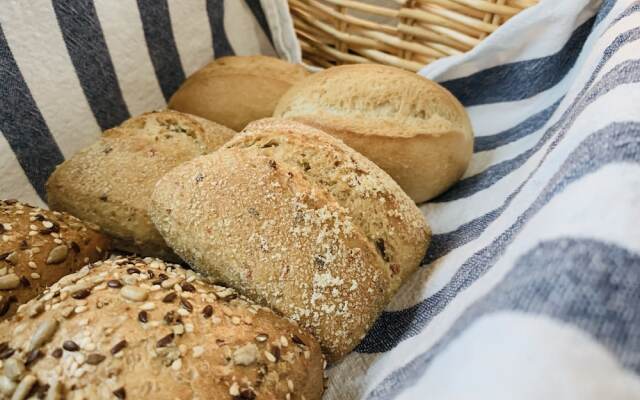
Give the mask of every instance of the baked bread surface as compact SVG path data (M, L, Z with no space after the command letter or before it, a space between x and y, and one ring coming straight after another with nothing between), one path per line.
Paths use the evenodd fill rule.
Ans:
M172 97L169 103L169 108L197 115L219 123L238 131L244 128L249 122L271 116L280 97L294 84L310 74L303 66L286 62L276 58L256 55L258 56L233 56L216 59L189 77Z
M251 123L245 131L216 152L193 160L173 170L160 180L153 195L151 216L159 230L176 253L198 270L222 281L295 321L315 335L331 361L336 361L353 349L365 334L389 298L417 267L427 248L430 232L425 220L415 205L385 173L364 157L331 136L297 122L269 119Z
M473 133L469 119L464 108L454 96L441 86L419 75L393 67L361 64L334 67L312 75L292 87L280 100L274 112L274 117L294 119L318 128L341 139L348 145L372 160L392 177L414 201L421 202L437 196L458 180L467 168L473 149Z
M290 322L238 295L234 290L204 282L195 272L151 258L119 257L88 266L56 283L42 296L23 307L15 317L0 326L0 398L24 399L34 394L47 399L225 399L320 399L323 389L323 360L316 340Z
M233 136L234 132L220 125L198 117L169 110L144 114L130 119L115 128L105 131L99 141L80 151L71 158L58 166L47 182L48 203L52 209L67 211L85 220L93 222L114 238L114 247L126 251L178 261L174 253L168 248L150 220L147 212L152 191L158 179L174 167L197 156L213 151Z
M41 294L45 289L63 276L76 271L86 264L104 258L110 247L110 240L98 231L98 227L81 221L69 214L41 209L13 200L0 200L0 321L15 314L18 306Z

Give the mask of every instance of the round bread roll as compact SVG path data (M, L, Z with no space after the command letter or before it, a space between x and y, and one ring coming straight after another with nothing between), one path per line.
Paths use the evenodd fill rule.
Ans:
M67 211L85 220L100 225L104 231L114 238L114 248L150 256L156 256L175 261L179 260L167 246L149 219L147 212L152 191L158 179L174 167L197 156L213 152L236 133L225 127L201 118L169 110L144 114L126 121L118 127L105 131L99 141L75 154L72 158L59 165L47 182L48 203L52 209Z
M274 112L274 117L294 119L318 128L341 139L348 145L366 156L389 174L415 202L419 203L430 199L445 191L462 176L468 165L473 151L473 134L470 122L464 108L454 96L441 86L419 75L389 66L360 64L334 67L313 75L292 87L280 100Z
M280 59L257 55L259 56L233 56L216 59L189 77L172 97L169 103L169 108L203 117L239 131L252 121L271 116L279 99L290 87L310 74L303 66L289 63Z
M15 314L18 306L41 294L45 289L63 276L76 271L88 263L96 261L104 257L111 246L109 239L98 231L98 227L82 222L69 214L45 210L12 200L0 201L0 321Z
M197 270L236 288L251 298L296 321L315 335L331 361L336 361L353 349L365 334L389 298L417 267L425 253L431 235L422 213L389 176L364 157L329 135L294 121L267 119L250 124L245 131L216 152L181 165L167 174L158 182L152 198L151 217L161 233L176 252Z
M0 397L15 400L37 397L49 399L146 399L162 400L185 399L320 399L323 389L323 359L316 341L290 321L277 316L271 311L248 301L229 288L207 284L194 272L151 258L119 257L88 266L56 283L40 298L22 307L14 318L0 325Z

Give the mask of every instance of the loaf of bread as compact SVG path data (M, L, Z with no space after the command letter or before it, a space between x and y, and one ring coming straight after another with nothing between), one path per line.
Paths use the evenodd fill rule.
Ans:
M216 399L320 399L323 389L323 359L316 341L290 321L277 316L271 311L248 301L231 289L206 283L194 272L151 258L119 257L85 267L76 273L65 277L46 291L44 295L21 308L15 317L0 324L0 397L18 400L29 398L64 399L145 399L162 400L185 399L201 400Z
M151 217L161 233L177 254L199 271L238 289L251 298L296 321L315 335L331 361L335 361L353 349L369 328L389 298L420 263L428 244L430 232L424 218L415 205L389 176L364 157L329 135L294 121L269 119L255 122L215 153L197 158L174 169L158 182L152 198Z
M341 139L348 145L366 156L389 174L416 203L431 199L446 190L462 176L468 165L473 151L473 133L467 114L458 100L443 87L419 75L393 67L361 64L335 67L310 76L294 86L281 98L274 112L275 117L294 119L316 127Z
M310 74L303 66L289 63L280 59L257 55L259 56L233 56L216 59L189 77L172 97L169 104L169 108L203 117L239 131L252 121L271 116L280 97L295 83Z
M0 321L15 314L18 306L41 294L45 289L63 276L79 270L85 264L96 261L106 256L110 246L110 240L98 231L97 227L83 222L68 214L40 209L12 200L0 201Z
M114 247L126 251L178 261L178 259L166 245L150 220L147 212L151 194L157 180L172 168L195 157L215 150L234 135L234 131L201 118L173 111L167 110L144 114L126 121L118 127L106 131L99 141L82 150L58 167L47 182L48 203L52 209L67 211L82 219L100 225L103 230L114 238Z

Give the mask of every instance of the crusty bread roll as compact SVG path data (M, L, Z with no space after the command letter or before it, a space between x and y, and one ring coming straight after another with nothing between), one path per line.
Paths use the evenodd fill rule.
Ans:
M12 200L0 200L0 321L15 314L18 306L41 294L49 286L65 275L76 271L89 262L97 261L107 254L110 246L110 240L99 232L97 227L83 222L68 214L48 211Z
M33 395L48 399L147 399L162 400L185 399L320 399L323 389L323 360L317 342L291 322L238 296L232 289L207 284L191 271L150 258L120 257L88 266L56 283L40 298L22 307L14 318L0 325L0 397L21 400Z
M151 194L158 179L168 171L183 162L215 150L233 136L234 132L227 128L201 118L173 111L168 110L144 114L126 121L119 126L105 132L99 141L79 152L57 168L47 182L48 202L52 209L67 211L82 219L100 225L104 231L114 237L114 248L151 256L156 256L175 261L179 260L167 246L149 219L147 212Z
M310 74L303 66L294 64L275 58L257 55L258 56L233 56L216 59L189 77L172 97L169 103L169 108L203 117L239 131L252 121L271 116L279 99L291 86Z
M281 98L274 112L274 117L291 118L318 128L341 139L348 145L369 158L390 175L414 201L419 203L432 198L446 190L462 176L468 165L473 152L473 133L467 114L457 99L441 86L419 75L389 66L360 64L334 67L313 75L294 86Z
M151 217L161 233L176 252L196 269L239 289L248 296L295 320L316 335L331 361L335 361L350 351L364 335L390 296L419 264L427 248L430 232L423 216L411 200L389 176L364 157L329 135L294 121L268 119L255 122L215 153L195 159L171 171L158 182L152 198Z

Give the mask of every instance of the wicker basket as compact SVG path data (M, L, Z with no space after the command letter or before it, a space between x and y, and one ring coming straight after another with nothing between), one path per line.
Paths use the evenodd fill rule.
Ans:
M350 63L380 63L417 71L425 65L439 58L464 52L470 50L507 20L525 8L535 5L539 0L344 0L289 0L296 32L301 43L304 61L308 64L321 67Z

